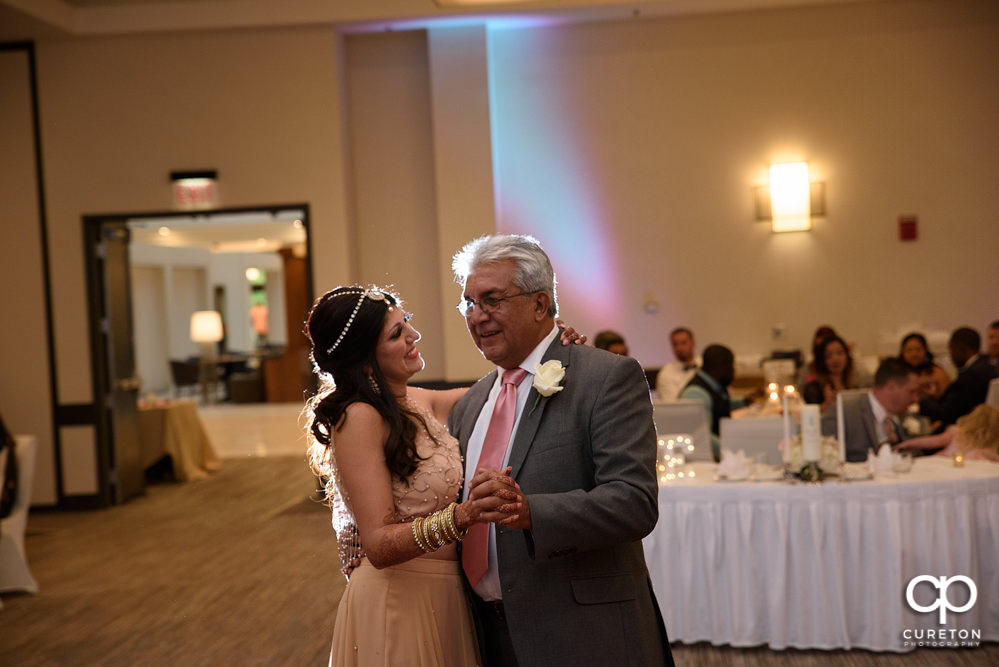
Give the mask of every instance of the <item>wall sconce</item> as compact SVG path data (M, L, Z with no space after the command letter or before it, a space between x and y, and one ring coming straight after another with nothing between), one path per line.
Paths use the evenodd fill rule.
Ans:
M770 177L769 186L758 186L754 188L756 212L756 220L761 221L770 221L774 232L806 231L811 229L811 218L825 216L824 191L824 183L809 181L808 165L804 162L771 165L769 171Z
M209 385L214 389L217 373L215 363L215 354L214 345L223 339L223 326L221 315L216 311L197 311L192 314L190 322L190 336L191 340L200 344L201 350L199 361L199 377L202 390L203 405L209 404Z

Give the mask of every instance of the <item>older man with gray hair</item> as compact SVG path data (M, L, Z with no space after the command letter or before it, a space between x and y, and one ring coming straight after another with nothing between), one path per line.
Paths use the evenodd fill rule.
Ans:
M651 404L643 370L636 360L588 347L559 345L554 319L558 311L554 273L547 255L532 237L511 235L477 238L454 257L453 268L463 290L458 306L476 346L497 367L472 387L451 413L450 430L458 439L466 462L466 496L476 497L478 487L498 475L511 475L520 494L518 515L504 525L485 526L480 535L469 534L462 545L462 560L482 629L482 643L487 665L623 664L646 665L673 664L665 628L649 579L641 542L658 520L658 492L654 469L656 446Z

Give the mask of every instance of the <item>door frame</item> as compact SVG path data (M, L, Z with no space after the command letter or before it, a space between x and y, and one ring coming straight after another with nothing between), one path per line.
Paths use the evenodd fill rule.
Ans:
M106 507L112 504L115 498L111 466L114 448L112 416L109 410L110 367L107 352L103 345L104 327L102 320L104 289L104 267L98 248L105 228L136 218L171 218L187 215L222 215L257 212L274 214L289 210L301 210L303 214L301 218L306 235L306 266L308 301L313 301L312 237L310 226L310 209L307 203L248 206L227 208L83 215L83 224L88 321L93 399L92 409L80 412L74 425L90 425L95 428L98 492L92 495L65 497L60 492L59 505L69 509L84 509ZM58 464L57 476L62 479L62 467ZM131 294L130 278L125 293Z

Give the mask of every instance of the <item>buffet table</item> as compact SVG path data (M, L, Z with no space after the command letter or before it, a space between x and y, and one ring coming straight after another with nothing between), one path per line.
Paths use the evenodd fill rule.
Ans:
M973 631L980 631L979 641L999 641L999 464L971 461L957 469L947 457L917 458L911 472L855 482L828 481L813 485L778 482L728 482L715 479L715 463L690 464L694 477L659 487L659 524L643 542L651 577L671 641L785 648L862 648L879 651L908 651L929 631L947 629L948 641L975 641ZM907 583L918 575L970 577L977 586L977 602L966 613L950 613L942 626L937 613L917 613L906 602ZM925 581L913 590L916 605L929 606L940 597L939 591ZM948 589L951 606L959 607L969 600L970 588L959 582Z
M139 434L143 455L143 467L148 468L166 455L170 456L175 480L187 481L204 477L211 471L220 469L220 461L210 442L197 412L197 406L193 401L182 400L140 405L138 417Z

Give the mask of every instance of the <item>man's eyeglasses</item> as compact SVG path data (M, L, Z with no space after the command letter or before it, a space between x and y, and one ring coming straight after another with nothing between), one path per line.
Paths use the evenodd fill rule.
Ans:
M462 316L468 317L474 314L477 310L485 314L491 314L498 310L503 303L512 298L520 296L530 296L536 292L522 292L520 293L499 297L487 296L477 300L469 298L463 300L455 307Z

